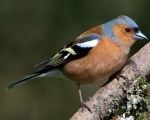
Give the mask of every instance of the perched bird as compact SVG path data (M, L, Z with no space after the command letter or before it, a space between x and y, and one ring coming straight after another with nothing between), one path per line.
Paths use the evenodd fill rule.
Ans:
M116 18L101 25L95 26L97 27L92 28L78 36L75 40L70 43L66 45L50 59L41 63L37 65L37 71L24 77L16 82L15 82L8 87L8 88L12 88L20 84L21 83L34 78L45 76L50 76L55 72L61 72L67 77L72 80L77 84L80 100L82 107L86 107L89 111L90 110L89 108L84 102L82 98L81 92L80 85L87 83L92 83L96 81L101 81L106 80L102 78L108 78L122 68L125 63L127 60L130 49L134 42L137 40L147 39L147 38L140 30L137 24L130 18L126 16L123 15Z

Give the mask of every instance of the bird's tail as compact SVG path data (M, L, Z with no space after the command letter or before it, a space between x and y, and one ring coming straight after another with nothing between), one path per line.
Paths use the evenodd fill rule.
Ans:
M20 86L29 80L31 80L35 78L43 76L53 71L52 68L48 67L49 68L44 68L31 74L27 75L20 79L16 81L10 85L9 84L8 89L14 88L15 87Z
M20 86L29 80L36 78L36 77L40 75L37 73L32 73L34 74L27 75L21 79L16 81L7 87L9 88L7 89L15 88L13 87Z

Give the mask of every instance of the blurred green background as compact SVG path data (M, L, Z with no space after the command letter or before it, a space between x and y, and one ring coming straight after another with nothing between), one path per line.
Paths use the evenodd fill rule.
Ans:
M4 91L7 87L12 81L17 79L21 77L32 70L34 65L50 57L66 43L71 41L77 36L84 31L92 27L105 22L120 15L125 15L129 16L135 20L139 25L144 33L148 36L150 24L150 15L149 11L150 1L148 0L0 0L0 69L0 120L65 120L69 119L80 106L76 88L75 84L71 81L63 78L42 78L34 80L18 88L8 91ZM94 86L84 86L83 89L84 99L87 99L87 97L92 95L96 89ZM135 52L146 43L142 42L136 44L135 43L134 52Z

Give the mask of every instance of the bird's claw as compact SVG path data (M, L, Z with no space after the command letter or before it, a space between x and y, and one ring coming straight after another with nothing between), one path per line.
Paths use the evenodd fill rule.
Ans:
M117 80L119 80L119 76L120 77L125 80L128 81L130 80L125 76L121 74L117 74L116 77Z
M84 101L82 101L80 102L82 107L82 111L83 111L85 107L91 114L92 112L92 111L89 107L89 105L88 107Z

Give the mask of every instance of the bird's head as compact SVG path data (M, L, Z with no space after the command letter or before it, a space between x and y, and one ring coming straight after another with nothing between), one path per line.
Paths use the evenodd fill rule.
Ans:
M104 34L112 39L117 42L121 44L123 44L127 46L131 46L135 41L136 40L140 40L147 39L147 38L140 30L138 25L130 18L126 16L122 15L123 16L119 16L119 17L108 22L103 25L104 30Z

